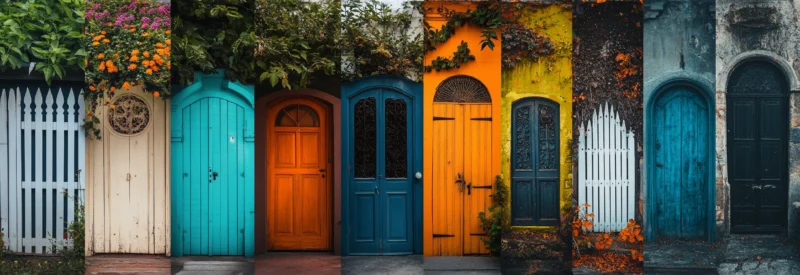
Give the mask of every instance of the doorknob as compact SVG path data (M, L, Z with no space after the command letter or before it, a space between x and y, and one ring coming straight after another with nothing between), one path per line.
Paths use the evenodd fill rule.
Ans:
M416 172L415 174L415 178L417 179L421 179L422 177L422 176L421 172Z
M216 180L217 179L218 173L217 172L213 172L212 175L213 176L213 180Z

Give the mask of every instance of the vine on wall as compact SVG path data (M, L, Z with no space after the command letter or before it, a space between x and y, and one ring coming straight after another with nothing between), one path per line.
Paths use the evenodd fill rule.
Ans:
M468 9L462 12L449 9L441 5L435 9L428 8L428 12L436 12L449 20L439 29L435 29L426 22L424 23L426 36L424 48L426 52L435 51L436 47L448 41L456 32L457 28L469 25L474 25L482 28L481 50L488 48L494 50L498 31L502 34L503 68L514 68L518 63L526 60L535 61L544 56L552 55L558 48L550 40L539 31L519 22L525 10L529 10L535 5L519 2L507 3L496 1L479 2L474 10ZM468 43L461 41L453 55L449 57L437 56L431 63L424 66L425 72L447 70L460 67L465 63L476 59L470 52ZM569 1L553 1L564 7L570 6ZM571 50L568 46L567 53Z

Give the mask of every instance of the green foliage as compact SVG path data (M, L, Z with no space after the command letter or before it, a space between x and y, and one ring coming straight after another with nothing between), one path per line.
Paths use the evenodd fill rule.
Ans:
M184 85L192 82L196 71L207 73L215 73L216 68L226 68L226 77L244 83L253 83L256 76L256 67L252 60L256 42L252 1L244 0L172 0L171 4L173 9L172 16L173 31L172 36L172 61L175 65L172 69L173 80Z
M429 52L436 50L436 46L445 43L456 33L456 29L469 24L485 28L482 31L481 50L487 47L492 51L495 46L493 40L498 40L497 29L502 25L502 5L496 1L479 2L475 10L469 9L463 12L452 10L442 6L437 7L436 12L449 19L440 29L436 30L426 22L424 22L424 29L426 37L424 47L425 51ZM470 51L466 42L462 41L452 58L448 58L438 57L432 61L431 65L424 65L424 72L447 70L455 68L460 68L461 64L475 60L475 57L469 53ZM428 11L434 10L429 7Z
M491 196L493 204L489 208L489 217L485 212L480 212L478 216L482 228L487 235L481 239L493 255L499 255L501 252L501 243L503 230L508 227L507 207L509 202L510 191L508 187L500 176L496 176L495 186L493 194Z
M0 45L0 73L9 69L19 69L29 62L36 62L34 70L43 73L48 85L54 76L63 78L67 69L79 69L86 55L83 49L84 7L84 0L0 0Z
M268 80L270 85L274 87L280 83L281 87L288 89L304 88L310 83L316 75L335 75L339 58L339 34L341 30L341 3L337 0L304 1L300 0L256 0L256 36L255 65L261 73L258 77L259 83Z
M405 76L414 79L421 80L421 68L424 53L422 45L423 39L422 34L416 31L421 30L414 26L414 11L421 11L421 2L412 3L406 2L403 9L393 11L388 4L375 0L342 0L342 35L339 50L343 53L342 78L347 81L370 75L381 74L388 74Z

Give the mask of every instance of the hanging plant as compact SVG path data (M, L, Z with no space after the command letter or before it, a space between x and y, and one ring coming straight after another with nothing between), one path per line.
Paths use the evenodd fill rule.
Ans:
M87 102L86 115L83 126L88 136L100 138L100 121L94 114L98 104L103 104L114 110L115 106L109 102L116 91L141 85L144 92L150 93L155 97L169 97L170 66L170 5L152 0L112 0L108 1L89 1L86 5L86 33L85 46L88 56L85 61L86 81L88 86L82 94Z

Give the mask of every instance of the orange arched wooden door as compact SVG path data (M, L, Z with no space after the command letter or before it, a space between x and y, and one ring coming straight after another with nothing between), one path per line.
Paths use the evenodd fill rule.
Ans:
M493 176L491 171L492 119L491 97L486 87L478 79L462 75L451 77L442 82L437 89L433 105L432 161L433 165L432 175L433 179L432 203L433 253L438 256L452 256L490 254L481 240L486 234L480 226L478 216L479 212L487 212L491 202L490 196L493 186Z
M278 103L270 108L267 123L267 203L268 225L268 250L330 250L330 225L332 188L331 183L329 141L328 107L306 98L294 98Z

